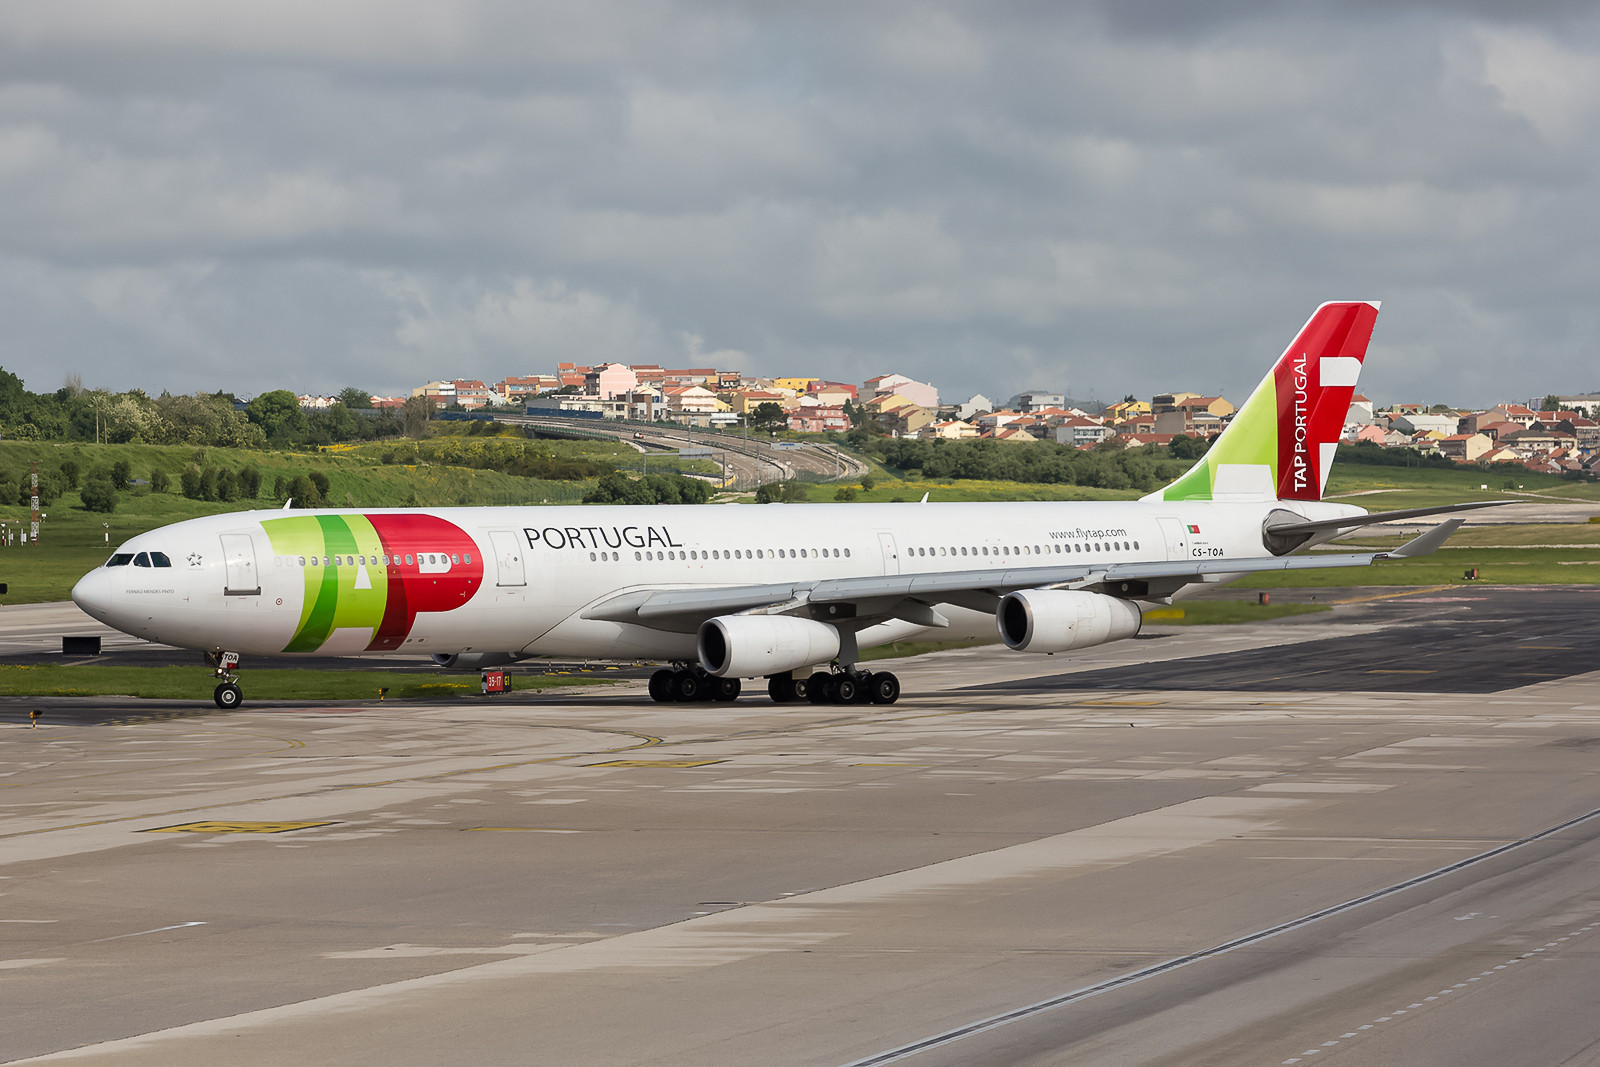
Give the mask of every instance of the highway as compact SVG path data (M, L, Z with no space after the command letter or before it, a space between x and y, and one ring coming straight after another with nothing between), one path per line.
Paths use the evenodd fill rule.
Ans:
M1448 591L1350 590L1333 613L1238 627L1166 628L1087 652L1043 658L975 648L897 663L907 696L891 708L651 704L636 681L600 692L410 704L252 705L231 714L197 703L55 698L38 730L26 727L26 700L0 702L0 966L7 1006L0 1060L129 1064L336 1062L383 1064L1212 1064L1593 1063L1600 1036L1590 992L1600 978L1599 674L1590 652L1600 628L1600 590L1466 587ZM6 649L46 636L42 623L16 628Z
M749 491L769 482L808 476L813 480L832 480L836 478L858 478L868 470L860 460L830 445L809 443L795 447L775 447L773 442L763 442L759 435L747 438L738 434L699 430L666 423L618 423L600 419L590 420L523 415L495 415L495 421L524 426L552 434L612 437L642 447L676 452L683 448L711 448L715 462L725 463L731 479L730 488Z

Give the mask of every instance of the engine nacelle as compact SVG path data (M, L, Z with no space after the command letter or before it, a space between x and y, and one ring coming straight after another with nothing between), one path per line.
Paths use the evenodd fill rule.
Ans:
M835 627L812 620L780 615L737 615L712 618L701 625L697 640L698 658L701 666L712 675L738 678L770 675L832 661L840 652L840 635Z
M437 665L446 670L468 672L476 672L488 667L492 667L510 663L526 658L519 652L488 652L480 653L432 654L430 658Z
M1002 599L996 617L1000 636L1006 645L1017 651L1048 653L1084 648L1136 635L1141 628L1142 614L1136 603L1102 594L1070 590L1032 589L1010 593Z

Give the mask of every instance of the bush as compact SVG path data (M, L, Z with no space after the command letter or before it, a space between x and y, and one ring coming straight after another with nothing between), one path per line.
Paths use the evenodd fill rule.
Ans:
M128 487L132 477L131 463L125 459L118 459L112 464L111 473L111 481L115 489L119 491L125 491Z
M197 500L201 499L201 489L202 473L198 467L191 465L182 472L180 479L181 491L185 497Z
M261 482L261 475L258 469L252 465L247 465L238 472L238 483L241 496L246 499L255 499L259 497Z
M320 471L314 471L309 473L308 477L310 481L316 488L319 501L326 501L330 492L330 484L327 475Z
M80 494L84 508L90 511L110 513L115 510L117 499L116 489L111 481L105 478L94 478L84 484L80 491Z
M756 503L789 502L805 502L809 497L806 485L797 481L781 481L766 484L758 488L755 497Z
M65 460L60 465L61 475L68 489L78 489L81 469L78 463L72 460Z
M218 471L216 481L216 496L218 500L225 502L231 502L237 499L239 495L239 487L237 477L233 471L227 468L223 468Z
M857 497L857 489L853 487L842 487L837 489L834 495L834 500L845 502L854 501Z
M157 493L168 493L171 488L171 478L165 470L156 469L151 472L150 483L151 491Z
M288 484L286 488L287 498L293 500L295 506L299 508L315 508L321 506L326 500L313 480L305 475L297 475Z
M870 474L866 474L860 480L860 486L863 491L870 491L876 483L876 479Z

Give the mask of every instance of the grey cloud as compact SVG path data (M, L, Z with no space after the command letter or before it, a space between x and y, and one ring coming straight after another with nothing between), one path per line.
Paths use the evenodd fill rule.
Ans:
M1233 5L1189 26L1143 32L1179 5L816 5L777 13L737 3L310 5L244 10L177 0L145 6L136 33L110 0L0 12L0 310L11 327L0 360L41 389L75 365L91 383L167 388L399 389L443 373L495 378L573 360L701 361L709 351L754 372L815 372L852 381L893 368L937 380L948 394L1049 385L1104 397L1185 386L1243 396L1318 301L1350 297L1386 299L1364 388L1375 396L1480 402L1549 388L1580 389L1595 346L1593 226L1597 21L1551 3L1517 18L1412 5L1400 13Z

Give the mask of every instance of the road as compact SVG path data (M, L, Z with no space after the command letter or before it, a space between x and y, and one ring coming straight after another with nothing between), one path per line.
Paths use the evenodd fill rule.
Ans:
M836 478L858 478L868 472L864 463L849 454L825 444L806 444L796 447L779 447L756 436L748 438L732 433L719 433L659 423L641 424L531 416L497 415L495 420L562 434L595 434L674 452L682 448L712 448L715 461L726 463L734 489L750 490L768 482L808 476L813 480L832 480Z

